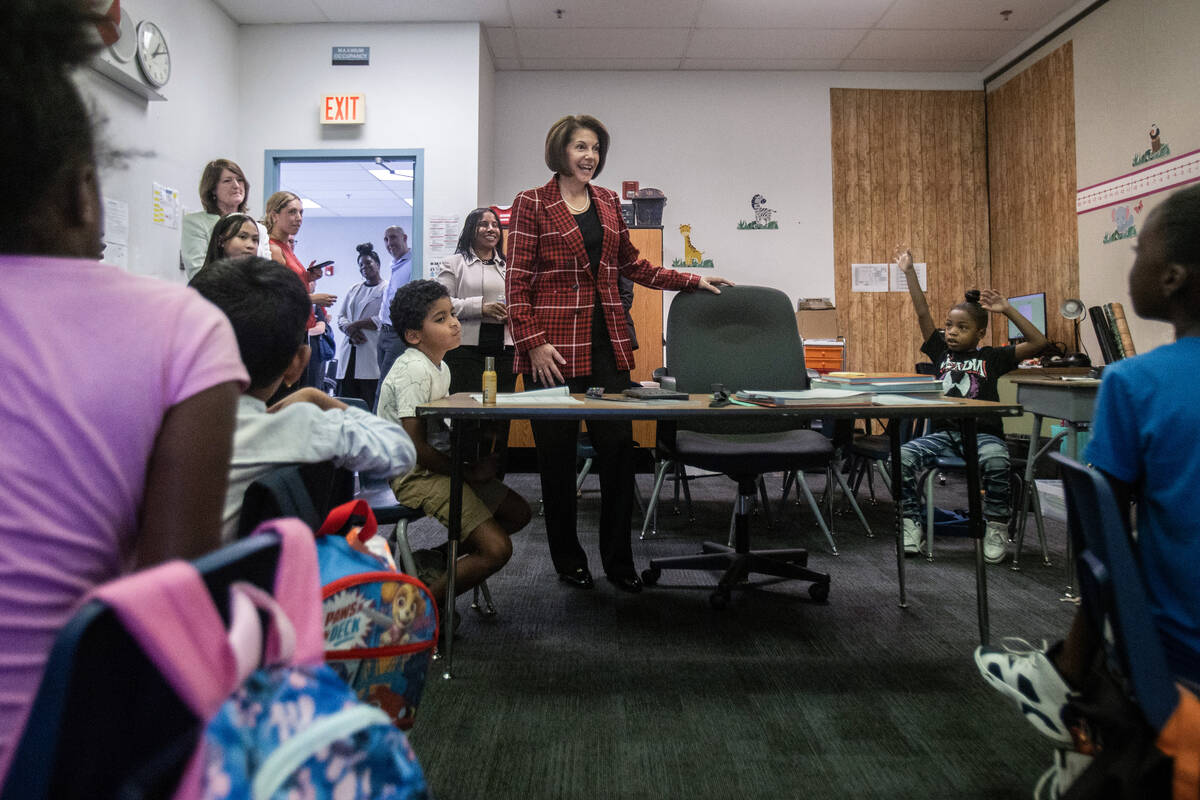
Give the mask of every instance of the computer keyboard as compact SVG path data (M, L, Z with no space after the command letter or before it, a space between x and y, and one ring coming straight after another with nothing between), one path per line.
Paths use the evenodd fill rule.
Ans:
M622 392L623 395L640 400L685 400L689 399L689 394L672 390L654 387L640 387L627 389Z

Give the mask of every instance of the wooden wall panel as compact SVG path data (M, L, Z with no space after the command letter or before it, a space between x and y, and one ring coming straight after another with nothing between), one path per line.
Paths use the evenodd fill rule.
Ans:
M929 263L927 298L936 322L940 322L947 309L960 300L966 288L989 286L990 269L988 235L984 92L906 91L831 89L835 286L839 323L847 339L847 369L867 371L907 370L922 359L920 330L908 294L851 292L850 264L890 262L897 244L910 245L916 261Z
M1047 296L1048 337L1070 345L1073 337L1071 324L1062 318L1058 309L1064 299L1079 296L1078 233L1075 209L1076 173L1073 59L1072 45L1069 41L991 93L986 97L989 156L991 245L994 287L1010 296L1045 291Z

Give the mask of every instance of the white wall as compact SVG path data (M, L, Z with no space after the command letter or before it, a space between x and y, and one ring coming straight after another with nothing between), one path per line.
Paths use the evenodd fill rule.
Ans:
M463 216L476 205L479 186L480 30L477 24L307 24L295 25L242 26L238 34L242 81L238 107L238 152L243 166L254 175L263 175L266 149L333 149L420 148L424 150L424 219L439 215ZM365 93L367 122L360 126L321 126L318 121L319 98L326 93ZM331 48L336 45L370 46L370 67L330 66ZM416 251L425 237L410 231L410 242ZM252 198L261 207L262 197Z
M834 296L832 176L829 90L834 87L916 89L983 89L979 75L750 72L499 72L496 76L496 194L507 204L522 189L544 183L550 176L543 159L543 145L549 125L565 114L590 113L603 121L613 138L600 184L618 190L622 180L638 180L642 187L660 188L668 197L664 212L664 264L683 257L682 223L692 224L691 242L714 261L715 272L736 281L776 286L791 296ZM754 219L748 202L754 193L764 194L781 227L776 231L736 230L737 221Z
M1067 40L1073 41L1077 187L1090 186L1134 171L1131 158L1149 148L1148 129L1153 122L1175 156L1200 148L1200 98L1195 89L1200 80L1200 53L1194 43L1200 32L1200 4L1192 0L1112 0L1029 56L988 87L992 91ZM1118 301L1124 305L1136 348L1141 353L1172 340L1174 331L1167 324L1137 319L1128 296L1127 276L1133 261L1134 238L1103 244L1103 236L1114 229L1111 207L1078 215L1080 288L1081 299L1089 306ZM1140 228L1148 213L1170 192L1147 196L1134 222ZM1099 352L1090 322L1082 324L1083 341L1097 361Z
M479 129L479 181L476 207L508 202L494 197L495 163L495 149L493 138L495 123L495 72L490 53L482 36L480 42L479 73L479 113L478 117Z
M88 69L79 71L80 87L104 121L98 128L99 147L153 152L127 160L124 167L101 167L101 186L104 197L125 201L130 207L129 271L183 282L185 276L179 268L179 231L151 223L152 189L155 181L178 190L187 210L201 210L197 186L204 163L216 157L235 157L239 79L236 25L210 0L141 0L127 8L136 22L151 18L163 30L171 50L173 66L171 80L161 91L168 101L149 103ZM253 185L260 170L241 161ZM136 75L136 66L128 64L128 69Z

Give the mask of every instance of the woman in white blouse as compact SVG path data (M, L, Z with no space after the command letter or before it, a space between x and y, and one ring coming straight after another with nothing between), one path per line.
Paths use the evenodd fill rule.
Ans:
M342 302L337 319L337 325L343 336L339 337L336 354L337 364L338 395L358 397L364 400L369 408L373 408L379 376L377 353L379 332L372 320L380 310L385 288L380 275L380 257L369 242L357 245L359 269L364 281L350 288Z
M450 293L453 310L462 326L462 345L446 354L445 359L451 371L450 392L480 392L485 357L494 356L499 392L513 392L516 378L512 370L513 342L507 323L508 316L505 300L505 263L502 244L502 230L496 213L488 208L477 208L468 214L454 254L443 262L437 279Z

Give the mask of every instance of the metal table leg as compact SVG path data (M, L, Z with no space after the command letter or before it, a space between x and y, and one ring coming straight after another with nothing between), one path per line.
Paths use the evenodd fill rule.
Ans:
M898 490L892 490L895 512L895 540L897 561L899 592L899 608L907 608L905 584L905 560L903 536L903 515ZM900 458L901 460L900 424L893 424L888 426L889 430L889 442L891 469L891 487L898 487L902 485Z
M969 531L975 541L976 557L976 583L978 620L981 644L987 646L990 636L985 563L983 549L984 524L982 502L980 494L981 484L977 440L977 424L974 418L966 417L961 420L961 428L963 440L963 458L966 464L969 517Z

